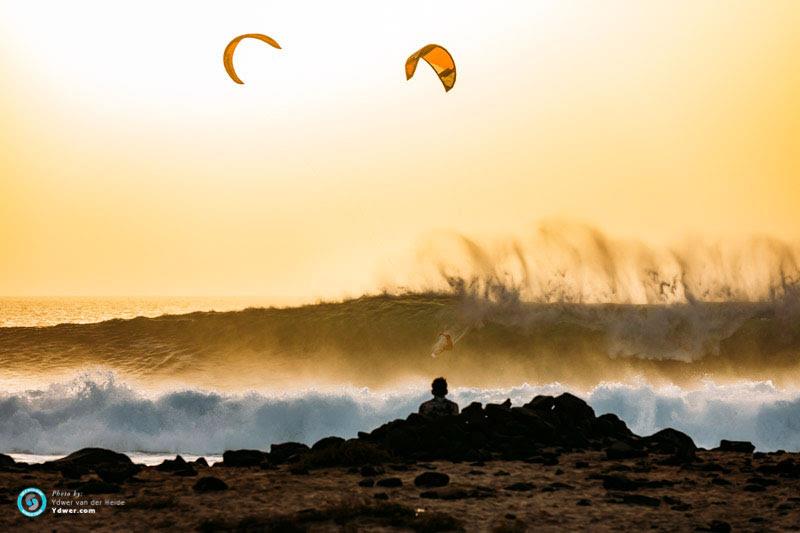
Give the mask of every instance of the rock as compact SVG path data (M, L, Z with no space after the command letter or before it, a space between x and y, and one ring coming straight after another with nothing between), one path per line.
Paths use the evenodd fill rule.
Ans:
M86 473L99 467L111 467L128 468L134 471L138 471L138 467L135 466L128 456L110 450L99 448L83 448L67 456L53 461L48 461L39 466L43 469L61 471L65 470L82 471Z
M554 406L554 399L552 396L542 395L536 395L529 403L523 405L523 407L536 411L544 413L550 413Z
M123 465L101 464L95 467L95 472L104 482L111 483L122 483L131 478L139 471L139 468L134 465ZM64 475L64 471L62 469L62 475Z
M294 442L286 442L288 443L274 444L271 445L269 456L270 461L276 464L282 464L288 462L290 458L309 451L309 447L305 444Z
M385 478L377 481L376 486L387 488L392 488L401 487L403 484L401 479L396 477Z
M743 491L750 492L763 492L767 489L765 487L761 485L752 484L748 484L743 487Z
M469 424L473 424L481 422L484 418L484 414L482 404L478 402L473 402L462 410L459 416Z
M573 486L565 483L557 482L550 483L542 488L542 492L552 492L560 490L571 490L575 488Z
M706 531L718 533L728 533L731 531L731 527L729 523L719 520L714 520L709 523L707 527L703 528L699 528L696 530L702 531Z
M625 459L638 458L647 456L647 452L636 448L622 441L616 441L606 449L606 455L609 460L620 460Z
M259 466L264 462L270 460L270 454L259 450L242 449L240 450L229 450L224 452L222 465L226 467L252 467Z
M727 486L731 485L731 482L726 479L720 477L716 477L711 480L711 483L717 485L723 486Z
M579 506L591 506L592 504L591 500L583 498L584 499L580 499L575 503Z
M199 479L193 486L194 491L200 493L222 491L227 490L228 486L225 482L218 478L211 476L207 476Z
M188 465L186 461L179 455L176 455L176 458L173 460L166 459L154 468L159 471L170 472L186 469Z
M173 472L173 475L184 477L193 477L198 475L197 470L188 463L184 469L177 470Z
M564 423L572 425L577 425L583 422L592 421L595 419L595 414L593 409L583 400L569 393L564 393L554 398L552 413Z
M198 457L194 462L194 464L198 466L207 467L209 466L207 460L203 457Z
M493 473L494 476L499 476L497 477L506 476L510 476L510 473L506 471L502 470L499 470Z
M666 428L648 437L644 437L642 440L648 450L655 453L675 455L682 458L689 458L694 457L697 447L691 438L686 434L671 428Z
M756 476L751 478L747 479L747 483L759 485L766 487L771 486L775 486L779 484L779 481L775 479L765 478Z
M521 492L534 490L535 486L534 484L525 482L519 482L511 484L505 487L505 490Z
M781 461L776 464L763 464L756 468L759 473L771 475L779 475L787 477L800 478L800 464L795 463L793 459L789 458Z
M10 456L5 454L0 454L0 468L7 468L12 467L12 468L16 466L15 460Z
M311 450L316 451L322 450L342 445L346 441L342 437L331 436L321 439L312 445Z
M733 441L722 439L719 446L712 451L745 453L752 454L756 447L751 443L747 441Z
M577 469L584 469L589 467L590 466L588 462L586 461L576 461L574 467Z
M65 478L78 479L85 474L94 471L107 483L116 483L124 481L139 472L140 467L134 464L127 455L100 448L83 448L65 457L52 461L46 462L38 466L41 470L60 471Z
M449 476L447 474L436 472L424 472L416 477L414 481L415 486L428 488L437 487L442 487L448 485L450 480Z
M372 488L375 484L375 483L374 479L368 478L367 479L363 479L358 482L358 485L365 488Z
M365 465L360 468L360 474L364 477L372 477L384 474L384 470L383 468L370 465Z
M310 471L306 468L301 466L297 466L293 467L289 470L292 475L309 475Z
M389 495L387 493L383 492L379 493L374 494L374 499L379 500L387 500L389 499Z
M614 414L608 413L600 416L593 422L592 429L596 436L619 439L627 439L634 436L633 432L629 429L625 423Z
M439 499L448 501L464 499L471 497L473 498L473 494L462 489L445 489L447 490L435 491L425 491L419 494L420 498L433 499ZM475 497L481 497L479 496L474 496Z

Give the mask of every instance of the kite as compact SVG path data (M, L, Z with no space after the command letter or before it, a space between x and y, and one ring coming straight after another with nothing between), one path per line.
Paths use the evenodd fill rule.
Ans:
M456 69L454 61L450 53L442 46L435 44L428 44L411 55L405 63L406 79L412 79L420 59L424 59L434 70L437 74L444 87L446 92L452 89L456 80Z
M233 81L239 84L245 84L238 76L235 71L233 64L233 56L236 48L241 40L248 38L256 39L266 43L280 50L281 46L272 38L266 35L253 33L254 34L244 34L234 38L225 48L223 56L223 62L226 71Z

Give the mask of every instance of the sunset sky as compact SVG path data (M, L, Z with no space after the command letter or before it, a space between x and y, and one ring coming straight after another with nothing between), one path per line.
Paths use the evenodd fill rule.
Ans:
M800 233L800 1L637 1L401 2L137 2L0 0L0 295L259 295L280 304L375 291L392 258L411 254L434 231L455 231L486 238L524 234L537 221L554 217L585 222L619 238L664 244L694 234L723 239L759 233L796 243ZM452 52L459 72L456 87L446 94L427 64L406 82L403 65L408 55L427 43L440 43ZM234 64L245 85L234 84L222 68L222 51L231 37L252 32L269 34L284 47L279 51L254 40L240 43Z

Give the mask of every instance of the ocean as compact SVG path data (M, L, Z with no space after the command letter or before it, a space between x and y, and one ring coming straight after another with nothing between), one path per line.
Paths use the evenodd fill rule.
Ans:
M152 298L1 299L0 310L0 451L40 460L87 446L100 446L142 456L142 461L177 454L217 457L226 449L268 448L270 443L290 440L310 443L329 435L348 437L413 411L427 398L431 378L446 375L453 399L463 406L472 401L525 403L537 394L555 394L568 390L585 398L599 414L613 411L638 434L648 434L668 426L685 431L702 447L716 446L721 438L750 440L761 450L800 450L800 306L790 297L764 301L685 302L647 305L534 302L461 293L423 292L375 295L344 301L283 308L260 307L254 299ZM449 332L457 341L453 350L430 357L441 332Z

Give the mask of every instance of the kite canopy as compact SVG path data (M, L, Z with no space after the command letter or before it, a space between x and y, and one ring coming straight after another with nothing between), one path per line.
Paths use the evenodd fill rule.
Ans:
M415 72L418 63L420 59L424 59L434 70L437 74L444 87L446 92L453 88L456 80L456 69L454 61L450 53L442 46L435 44L428 44L411 55L407 60L405 64L405 68L407 79L411 79Z
M223 56L223 61L225 69L228 74L236 83L241 84L245 83L237 76L233 64L233 56L236 48L241 40L248 38L256 39L266 43L278 49L282 47L272 38L263 34L251 33L253 34L245 34L235 37L225 48Z

